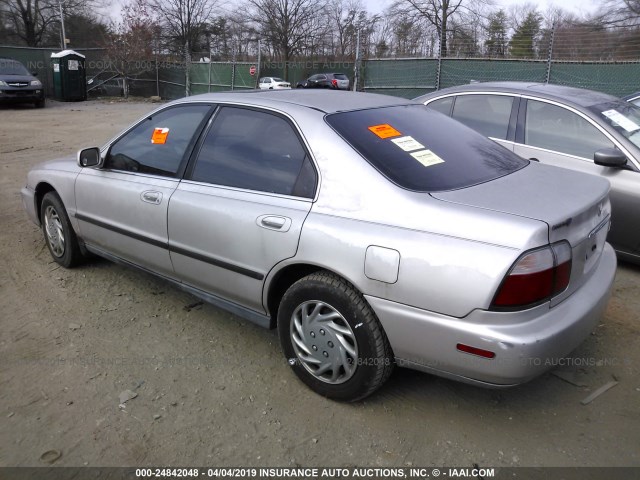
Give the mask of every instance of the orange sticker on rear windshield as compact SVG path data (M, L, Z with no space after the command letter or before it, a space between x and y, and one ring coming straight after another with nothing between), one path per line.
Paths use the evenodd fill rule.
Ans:
M384 139L392 137L403 135L390 125L386 124L381 124L379 125L369 126L368 129L380 138Z
M169 133L169 128L155 128L153 133L152 136L151 143L154 144L165 144Z

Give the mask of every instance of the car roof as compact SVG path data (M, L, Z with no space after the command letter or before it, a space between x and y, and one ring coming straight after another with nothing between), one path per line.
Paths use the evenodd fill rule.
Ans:
M511 93L518 94L533 94L538 97L550 100L558 100L578 106L586 107L619 99L617 97L600 92L584 89L553 84L538 83L530 82L482 82L470 84L457 86L441 90L416 98L416 100L423 100L448 93L463 92L478 92L482 91Z
M325 113L332 113L400 105L408 105L417 104L417 102L398 97L368 93L325 90L297 90L276 90L272 91L252 90L210 93L192 96L177 100L172 103L211 102L220 102L243 103L250 105L277 108L285 108L288 104L316 110Z

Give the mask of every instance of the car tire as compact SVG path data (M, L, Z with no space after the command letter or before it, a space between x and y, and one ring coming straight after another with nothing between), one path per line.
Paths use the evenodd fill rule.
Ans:
M303 278L292 285L283 296L278 311L278 330L283 352L291 367L299 378L316 393L335 400L352 402L365 398L383 385L393 371L394 363L392 351L384 331L375 314L362 295L347 281L329 272L318 272Z
M43 99L38 101L34 104L36 108L44 108L45 106L45 99Z
M57 193L53 192L48 192L44 197L40 208L42 228L47 246L53 258L57 263L66 268L70 268L80 263L82 259L82 254L79 246L77 237L70 223L69 218L62 202Z

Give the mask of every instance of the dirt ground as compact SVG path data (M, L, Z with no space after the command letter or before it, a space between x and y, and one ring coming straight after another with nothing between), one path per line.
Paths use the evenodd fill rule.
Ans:
M54 466L438 466L640 466L640 268L620 264L608 313L594 333L557 369L525 385L507 390L486 390L399 368L384 388L368 400L355 404L334 403L313 393L294 377L281 353L277 335L197 300L146 274L97 259L77 269L65 270L52 261L40 231L26 219L19 192L31 167L40 161L73 154L81 147L99 145L157 105L141 102L90 101L81 103L48 103L47 108L0 107L0 344L0 466L41 466L57 450ZM614 379L618 384L585 406L580 401ZM121 408L119 396L126 389L138 394Z

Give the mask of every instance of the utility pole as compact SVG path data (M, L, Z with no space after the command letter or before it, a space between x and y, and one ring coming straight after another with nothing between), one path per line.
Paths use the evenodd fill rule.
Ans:
M358 82L359 82L360 70L359 66L360 56L360 29L357 30L356 50L355 55L354 69L354 73L353 92L357 91Z
M62 50L66 50L66 40L67 42L65 30L63 11L62 6L62 0L58 0L59 11L61 24L62 36Z

